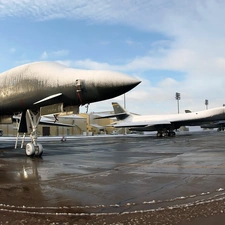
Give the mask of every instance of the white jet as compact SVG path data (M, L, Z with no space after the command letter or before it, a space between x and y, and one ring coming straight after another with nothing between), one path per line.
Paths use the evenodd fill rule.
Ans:
M218 121L225 120L225 107L220 107L201 111L195 112L177 114L161 115L139 115L128 112L122 107L118 103L114 102L112 104L115 114L106 116L99 118L109 118L116 117L118 120L110 125L116 128L128 128L132 131L157 131L157 136L160 137L171 136L175 136L176 134L174 130L178 129L182 126L199 126L206 123Z

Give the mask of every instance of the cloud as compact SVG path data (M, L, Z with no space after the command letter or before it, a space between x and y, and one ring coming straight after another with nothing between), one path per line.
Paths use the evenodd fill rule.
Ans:
M18 60L14 62L14 66L19 66L25 64L33 62L32 61L28 59L20 59L22 60Z
M64 49L62 50L54 51L47 53L49 52L45 51L41 54L40 58L43 60L50 59L60 58L63 57L68 56L69 52L69 51Z
M99 0L95 1L80 0L76 1L62 0L40 0L36 1L26 0L10 0L12 1L0 0L0 17L30 17L36 20L50 20L59 18L82 19L86 19L90 21L106 21L111 22L120 21L125 18L135 10L136 11L141 7L143 9L145 5L149 5L147 1L142 1L142 3L137 5L135 1L105 1L103 2Z
M116 24L118 23L129 24L136 27L146 29L157 29L168 19L174 19L167 16L171 11L176 15L177 13L190 15L193 17L194 13L193 11L195 6L201 1L196 1L192 4L186 1L166 0L143 0L137 3L137 0L128 0L124 1L114 0L103 1L99 0L94 1L84 0L72 1L68 0L12 0L8 1L6 0L0 0L0 18L11 17L29 17L35 20L50 20L60 18L78 20L87 20L91 23L100 22L104 22ZM185 8L185 12L183 12L183 8Z
M136 112L141 111L144 113L151 111L168 112L176 111L176 103L174 97L176 91L181 92L181 108L189 108L194 111L204 109L204 102L205 98L209 98L209 108L219 106L224 103L225 89L224 90L225 76L225 30L223 29L225 17L224 11L225 1L198 0L194 1L160 0L143 0L138 2L135 0L128 0L88 1L50 0L46 1L42 0L37 1L25 0L0 0L0 18L12 17L21 18L26 17L36 20L52 20L58 18L73 20L83 20L93 24L115 24L131 26L137 30L147 32L149 36L156 33L163 34L164 38L151 43L146 51L146 55L138 55L133 58L125 59L123 64L117 65L113 65L107 62L94 60L90 58L75 60L69 58L65 59L69 52L65 50L51 52L47 50L42 53L41 58L48 59L57 60L62 63L69 66L87 69L97 69L118 70L133 75L138 75L143 81L139 86L127 94L127 98L132 102L134 106L140 105ZM166 76L158 83L154 85L149 81L154 70L181 72L185 75L182 79L171 78L170 75ZM134 39L128 37L126 40L129 45L137 44ZM119 97L119 101L123 101L123 97Z
M137 57L126 64L120 65L111 65L107 63L94 61L90 59L80 60L74 61L70 60L62 61L64 60L58 61L68 66L83 68L88 69L100 69L117 70L127 72L155 70L159 69L160 70L174 70L184 72L182 71L187 71L187 70L191 65L193 61L196 62L195 59L197 60L197 56L195 52L191 52L190 50L186 49L177 49L179 50L170 51L166 51L159 57L149 56L149 55L141 57Z
M100 41L100 44L104 46L110 45L110 41Z
M44 60L48 58L48 55L46 51L44 51L41 55L41 57L40 58Z
M15 48L11 48L9 49L10 53L15 53L16 51L16 49Z
M57 60L57 62L67 66L70 67L85 69L102 70L118 70L118 68L120 67L116 66L115 67L107 63L102 63L90 60L91 59L86 59L84 60L78 60L74 61L70 60Z
M124 42L128 45L131 46L136 46L134 45L138 46L141 46L141 43L139 42L133 41L132 39L128 39Z

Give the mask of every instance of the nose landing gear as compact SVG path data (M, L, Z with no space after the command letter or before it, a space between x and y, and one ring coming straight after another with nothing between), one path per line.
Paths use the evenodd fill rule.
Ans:
M33 143L28 143L26 146L26 147L25 151L27 156L37 156L41 157L43 153L43 148L41 144L39 143L38 142L35 146Z
M43 153L43 148L41 144L37 142L38 135L37 134L37 127L39 123L41 118L40 113L34 114L31 110L27 110L24 115L21 116L20 123L18 126L18 131L16 141L15 148L17 148L17 146L19 135L20 126L21 126L25 125L26 129L24 131L23 140L22 138L21 148L23 148L23 146L25 138L25 133L28 133L28 130L30 130L30 134L31 142L27 143L26 145L25 152L27 156L36 156L41 157ZM24 125L20 125L22 122L23 124ZM22 121L23 119L23 122Z
M31 142L26 145L26 155L29 156L38 156L40 157L43 153L43 148L41 144L37 142L38 135L37 134L37 127L39 123L41 118L39 113L35 115L32 111L28 110L27 109L27 113L31 128L32 128L31 135L30 133Z

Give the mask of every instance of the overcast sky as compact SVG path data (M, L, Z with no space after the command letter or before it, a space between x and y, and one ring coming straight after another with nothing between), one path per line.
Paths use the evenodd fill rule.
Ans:
M16 66L35 61L56 61L75 68L90 69L103 69L119 71L139 79L143 82L126 95L126 102L127 110L141 114L158 114L177 113L177 103L175 99L175 92L181 93L180 112L184 112L185 108L194 111L205 110L205 99L209 99L209 108L224 106L225 102L225 1L221 0L138 0L22 0L0 0L0 73ZM123 96L111 100L92 104L89 108L90 112L112 110L111 101L117 101L123 105ZM85 107L81 107L81 111L86 111Z

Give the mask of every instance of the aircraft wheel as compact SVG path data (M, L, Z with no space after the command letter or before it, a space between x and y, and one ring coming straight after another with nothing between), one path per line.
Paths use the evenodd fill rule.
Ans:
M168 132L166 131L162 133L163 138L164 137L167 137L168 136Z
M162 137L162 133L161 132L157 132L157 137Z
M35 153L35 148L33 144L34 143L29 143L26 145L26 149L25 152L26 150L26 155L29 156L33 156Z
M43 153L43 148L41 144L39 143L38 142L35 150L35 155L41 157Z

